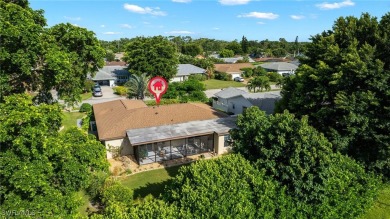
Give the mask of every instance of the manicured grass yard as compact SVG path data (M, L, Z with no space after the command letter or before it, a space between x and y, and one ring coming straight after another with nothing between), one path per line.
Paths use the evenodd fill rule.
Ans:
M213 79L209 79L211 80L206 80L201 82L204 83L206 87L206 89L219 89L231 87L244 87L245 85L245 84L241 82L231 81L225 81Z
M380 190L378 198L375 202L373 206L371 208L361 219L389 219L390 217L390 184L388 184L381 190Z
M92 93L90 92L85 93L81 94L81 96L82 100L86 100L91 98L92 97Z
M76 127L77 125L76 126L77 119L80 119L84 117L85 115L85 113L75 112L63 112L63 119L62 124L64 127L64 129L62 131L66 130L73 126Z
M128 187L134 191L134 199L141 197L142 198L151 193L155 197L157 197L163 193L165 186L169 184L171 179L177 175L179 168L184 165L179 165L181 166L176 166L167 168L148 171L135 174L127 177L121 181L124 185Z

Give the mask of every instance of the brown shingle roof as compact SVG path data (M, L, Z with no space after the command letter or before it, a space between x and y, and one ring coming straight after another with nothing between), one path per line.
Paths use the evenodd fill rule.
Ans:
M166 105L155 107L147 107L141 100L117 100L113 101L96 104L93 105L99 140L103 140L118 139L126 136L126 130L174 124L183 123L191 121L215 119L225 117L228 115L216 111L206 104L193 104L195 103L177 104Z
M255 66L250 63L235 63L233 64L215 64L215 71L220 72L232 73L243 72L239 69L246 68L255 68Z

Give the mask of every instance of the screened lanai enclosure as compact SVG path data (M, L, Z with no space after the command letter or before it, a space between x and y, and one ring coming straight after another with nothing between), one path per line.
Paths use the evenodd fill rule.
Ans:
M235 118L227 117L228 118L215 119L211 120L195 121L184 123L152 127L137 129L127 130L127 134L129 141L133 148L135 157L140 165L174 159L182 158L184 157L207 152L214 152L215 150L214 146L218 145L218 137L220 135L228 133L230 129L235 127Z
M135 156L140 165L145 164L162 161L181 158L192 155L213 151L214 149L214 139L213 134L208 135L179 139L172 140L155 143L144 144L135 147Z

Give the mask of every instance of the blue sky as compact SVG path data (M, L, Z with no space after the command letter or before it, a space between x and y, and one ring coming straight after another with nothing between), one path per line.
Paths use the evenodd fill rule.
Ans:
M49 0L30 0L30 6L34 9L43 9L49 26L67 22L94 31L98 38L104 40L112 40L126 37L163 35L164 36L190 36L194 39L204 37L223 40L240 40L244 34L248 40L277 40L284 37L287 41L294 41L297 35L300 41L309 41L310 36L332 28L333 23L338 17L351 15L359 17L364 11L379 18L390 11L390 2L385 0L366 1L356 0L316 1L294 0L265 0L261 1L255 0L138 0L134 1L112 0L83 0L75 1L63 0L59 1Z

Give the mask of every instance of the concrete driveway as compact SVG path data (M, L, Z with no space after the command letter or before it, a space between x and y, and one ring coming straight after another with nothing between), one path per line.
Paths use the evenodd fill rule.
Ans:
M102 91L103 95L102 97L95 97L93 96L89 99L82 101L82 103L86 103L93 104L99 103L106 102L119 99L126 99L126 97L124 97L114 94L112 87L108 86L101 86Z

